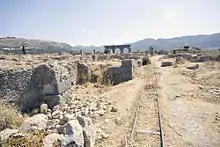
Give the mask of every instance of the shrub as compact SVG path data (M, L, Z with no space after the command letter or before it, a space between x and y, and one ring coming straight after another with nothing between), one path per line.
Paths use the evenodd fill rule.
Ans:
M218 50L210 50L212 51L208 51L206 52L207 56L209 56L212 60L219 61L220 61L220 51Z

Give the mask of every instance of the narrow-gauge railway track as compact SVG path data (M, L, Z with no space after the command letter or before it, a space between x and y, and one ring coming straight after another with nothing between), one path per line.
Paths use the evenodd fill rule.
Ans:
M159 97L158 92L158 81L160 77L160 74L153 71L149 72L149 74L146 81L145 88L140 95L140 96L137 101L136 108L134 115L132 124L131 126L130 137L132 141L132 146L141 146L139 147L146 146L159 146L164 147L163 131L162 127L162 123Z

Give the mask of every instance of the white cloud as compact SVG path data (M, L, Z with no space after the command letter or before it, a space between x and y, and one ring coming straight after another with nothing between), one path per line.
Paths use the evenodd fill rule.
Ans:
M165 20L172 19L176 18L178 15L177 13L173 11L168 11L170 12L165 12L163 16Z
M87 33L87 30L84 29L80 32L84 33Z
M90 29L92 30L89 30L89 34L90 32L91 34L94 33L94 30Z

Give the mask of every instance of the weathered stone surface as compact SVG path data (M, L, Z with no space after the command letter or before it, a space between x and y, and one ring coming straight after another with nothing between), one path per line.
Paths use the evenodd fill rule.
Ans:
M123 122L121 118L119 117L118 116L115 120L115 122L117 125L121 125Z
M8 137L10 137L14 134L18 133L18 129L11 129L7 128L3 130L0 132L0 141L4 141L8 139L10 138Z
M47 104L43 103L42 105L41 103L40 109L40 113L47 114L48 106Z
M42 130L46 129L48 120L47 115L42 114L38 114L36 115L35 115L31 117L26 119L19 128L19 130L26 131L26 132L30 132L38 130Z
M52 62L39 65L33 67L23 68L11 69L1 72L0 77L0 97L8 99L19 104L22 111L30 111L35 108L39 108L41 100L46 101L49 99L49 102L46 102L51 109L52 106L49 105L56 105L59 101L58 97L54 96L53 98L51 95L57 95L64 92L70 88L72 84L77 84L77 72L79 63L74 61L63 62L57 61L59 62ZM88 71L86 72L83 73L87 74L89 70L85 68L81 71ZM48 103L52 103L53 104L48 104Z
M78 66L78 77L77 75L78 78L77 83L80 84L84 84L85 83L90 79L91 75L91 70L89 66L85 63L80 63L79 61Z
M77 119L82 127L83 127L83 132L84 140L85 144L84 142L84 147L93 147L95 142L96 136L96 131L95 126L92 124L92 120L90 118L82 116L77 116Z
M59 94L64 92L71 88L71 82L74 80L72 78L68 78L68 79L62 82L58 83L58 92Z
M52 118L55 119L62 119L63 117L63 112L59 110L57 110L52 113Z
M141 59L137 60L137 64L139 68L140 67L143 65L143 61L144 60Z
M43 140L44 147L53 147L53 143L57 141L61 141L63 139L63 135L57 134L58 133L54 133L47 135Z
M48 105L48 108L52 109L53 107L59 104L62 98L62 96L60 95L44 95L43 97L42 95L41 101L42 101Z
M99 110L95 112L97 114L101 116L105 116L104 115L106 111L104 110Z
M66 125L66 134L62 140L61 141L61 146L67 146L82 147L84 146L84 142L83 131L82 127L79 123L78 120L73 120L69 121Z
M187 69L194 70L199 68L199 64L194 65L188 66L187 65Z
M172 66L173 64L173 62L171 61L163 61L161 65L161 67Z
M112 112L117 112L117 108L114 106L112 106L111 111Z
M133 59L125 59L127 60L122 60L122 65L119 67L109 67L107 70L107 81L112 83L115 84L119 84L121 82L127 81L132 79L133 75L133 72L135 64L135 60Z
M116 59L123 60L125 58L123 56L115 54L114 54L110 56L110 59Z
M58 95L59 94L58 89L56 84L52 85L53 84L45 84L47 85L43 85L42 94L43 95Z

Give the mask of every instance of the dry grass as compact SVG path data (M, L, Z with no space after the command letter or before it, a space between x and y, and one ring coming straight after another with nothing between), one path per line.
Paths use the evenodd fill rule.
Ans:
M92 73L91 81L95 83L97 83L98 87L103 87L103 85L111 86L112 85L111 81L107 79L107 84L106 82L106 78L108 78L108 76L106 72L107 72L107 68L112 65L110 64L106 64L108 65L103 65L99 68L95 69Z
M5 102L1 101L0 102L0 131L6 128L15 128L21 125L21 124L24 120L26 118L22 116L15 107L13 107Z
M44 132L37 132L33 134L27 134L26 136L19 138L14 138L7 140L3 143L3 146L12 147L42 147L43 145L43 140L44 138L47 134ZM56 146L57 146L58 143L57 143L55 144L53 145Z

